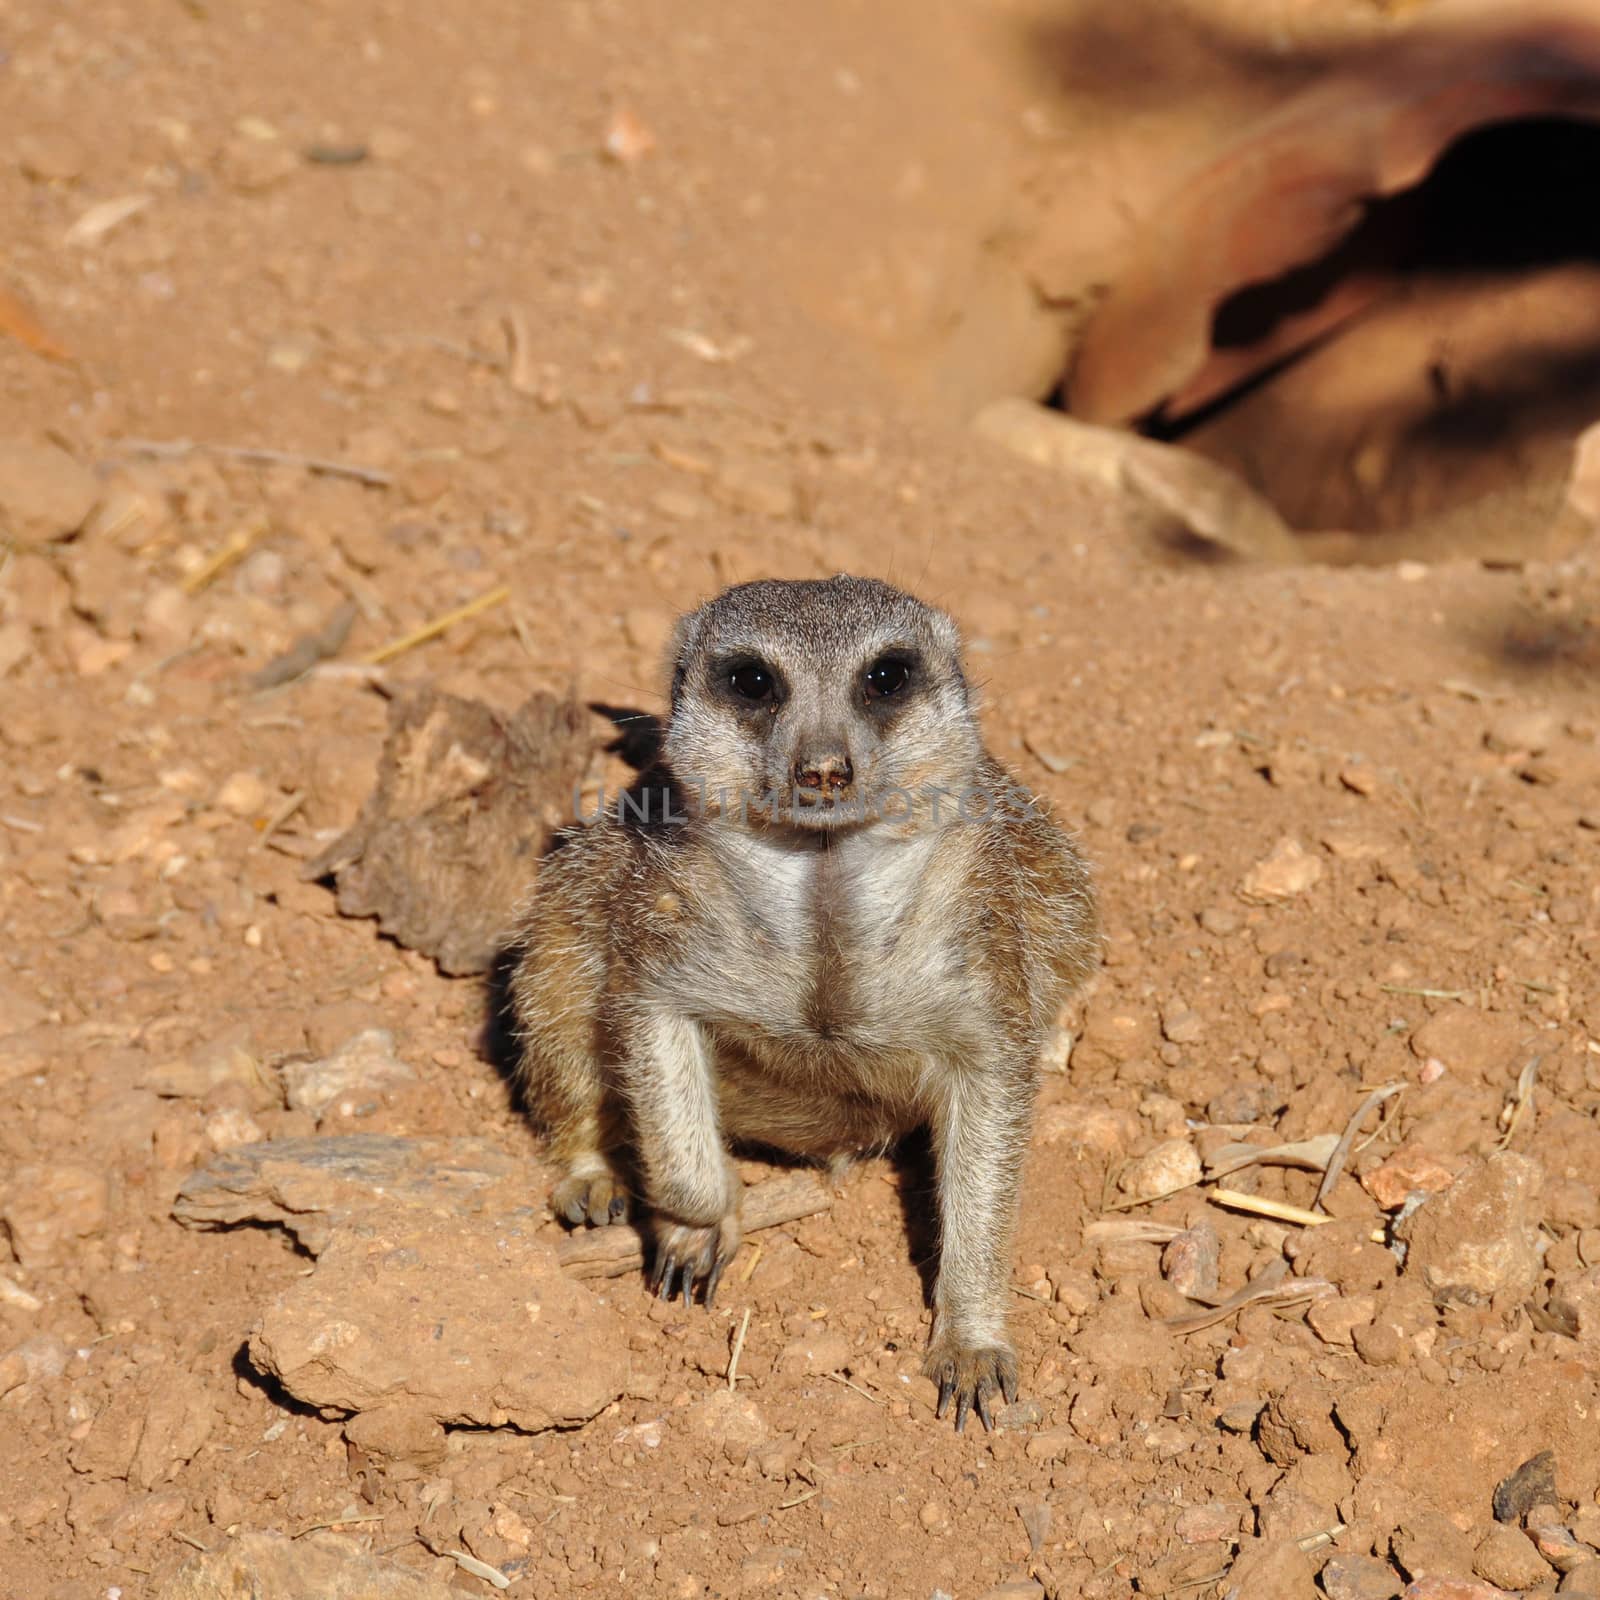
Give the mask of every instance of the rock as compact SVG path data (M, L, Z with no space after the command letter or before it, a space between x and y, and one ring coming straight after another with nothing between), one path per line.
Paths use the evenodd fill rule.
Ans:
M94 475L58 446L13 439L0 441L0 537L19 545L44 544L69 539L79 531L95 504L100 490Z
M504 1210L526 1202L526 1168L485 1140L408 1138L373 1133L285 1139L231 1150L188 1178L178 1193L172 1214L190 1227L224 1227L247 1223L281 1224L313 1255L324 1249L336 1224L381 1202L387 1207L413 1206L452 1215L491 1209L496 1198Z
M1562 1522L1562 1512L1557 1506L1535 1506L1527 1513L1526 1523L1528 1534L1544 1561L1564 1575L1595 1560L1594 1551L1574 1537Z
M817 1330L790 1341L781 1349L775 1364L778 1370L802 1375L832 1373L848 1368L853 1353L848 1338L840 1332Z
M1320 1600L1313 1579L1311 1562L1294 1541L1253 1539L1245 1542L1226 1580L1230 1600Z
M420 1575L389 1561L362 1553L348 1538L318 1532L296 1540L279 1533L243 1532L189 1561L158 1591L157 1600L301 1600L315 1595L316 1600L451 1600L458 1592L441 1580Z
M1038 1431L1028 1439L1025 1449L1027 1459L1035 1462L1062 1460L1070 1453L1077 1439L1075 1431L1066 1425Z
M1413 1514L1391 1535L1391 1552L1397 1565L1412 1580L1433 1576L1457 1578L1472 1572L1474 1555L1471 1542L1446 1514L1435 1511L1425 1511Z
M747 1593L776 1586L786 1578L793 1578L797 1567L805 1561L805 1552L797 1547L768 1545L759 1547L746 1556L740 1565L739 1578L740 1591Z
M1178 1517L1175 1527L1176 1534L1186 1545L1236 1540L1250 1516L1251 1508L1246 1500L1213 1500L1186 1508Z
M1557 1592L1563 1595L1600 1596L1600 1560L1590 1560L1575 1567L1564 1575L1559 1583Z
M684 1412L682 1425L692 1435L704 1440L725 1445L731 1443L751 1448L767 1439L771 1430L755 1401L748 1396L724 1389L720 1389L692 1404Z
M1371 1323L1376 1311L1376 1298L1371 1295L1342 1295L1326 1296L1313 1302L1306 1312L1306 1322L1323 1342L1332 1345L1353 1345L1356 1331Z
M217 1415L209 1391L199 1376L182 1369L153 1370L145 1367L130 1385L118 1390L107 1405L94 1416L90 1429L71 1449L69 1459L75 1470L92 1478L126 1478L136 1489L151 1490L174 1476L194 1456L209 1437Z
M187 1496L175 1490L166 1490L141 1496L127 1503L112 1518L107 1528L107 1534L114 1549L125 1552L154 1543L167 1537L188 1513Z
M1201 1159L1192 1141L1185 1137L1165 1141L1128 1164L1118 1177L1117 1188L1133 1199L1148 1200L1185 1188L1199 1182L1203 1174Z
M1455 1173L1415 1144L1404 1144L1380 1165L1361 1175L1360 1184L1384 1210L1398 1210L1412 1193L1440 1193L1454 1181Z
M230 775L219 788L216 795L216 803L219 808L239 818L256 818L265 814L276 792L257 774L247 771L239 771Z
M0 1397L27 1383L57 1378L64 1372L68 1357L66 1346L56 1335L42 1334L28 1338L0 1358Z
M262 1128L249 1113L237 1108L224 1107L208 1115L201 1130L212 1151L221 1152L261 1142L264 1137Z
M1436 1298L1481 1302L1501 1293L1527 1294L1537 1281L1541 1262L1538 1201L1541 1173L1536 1163L1511 1151L1471 1162L1447 1190L1430 1198L1395 1225L1395 1235L1406 1243L1405 1274L1419 1276Z
M256 1110L281 1104L277 1089L248 1041L246 1029L239 1029L196 1049L190 1055L160 1060L140 1074L137 1086L166 1098L207 1099L214 1091L226 1085L242 1087Z
M995 1427L997 1431L1010 1431L1023 1432L1036 1429L1043 1420L1044 1411L1039 1401L1031 1398L1024 1398L1002 1406L995 1416Z
M1288 1469L1257 1506L1256 1532L1263 1538L1298 1539L1309 1533L1343 1523L1340 1506L1349 1503L1353 1488L1353 1480L1341 1454L1322 1452L1301 1457Z
M365 1210L341 1224L322 1248L314 1273L297 1281L267 1307L249 1341L250 1360L308 1405L344 1413L399 1406L446 1424L536 1430L585 1422L622 1393L629 1380L626 1333L619 1315L560 1270L554 1247L536 1235L538 1218L442 1216L418 1206L393 1205Z
M1548 1312L1582 1344L1593 1345L1600 1341L1600 1267L1592 1267L1558 1275L1551 1286Z
M1474 1554L1472 1569L1477 1576L1501 1588L1516 1590L1533 1588L1550 1578L1550 1567L1526 1535L1519 1528L1497 1523L1488 1530Z
M1555 1492L1555 1450L1542 1450L1494 1485L1494 1521L1518 1523L1536 1506L1550 1506L1559 1498Z
M1295 538L1276 511L1232 471L1189 450L1141 438L1130 432L1080 421L1026 400L1009 398L992 402L977 413L971 426L983 437L1033 463L1127 496L1185 536L1244 558L1283 561L1296 560Z
M1503 712L1490 723L1484 734L1484 745L1495 753L1540 755L1560 736L1561 718L1552 710L1541 708L1523 708Z
M994 1586L977 1596L975 1600L1046 1600L1047 1592L1042 1584L1032 1579L1016 1579Z
M30 1164L15 1168L6 1187L4 1204L0 1213L19 1264L30 1270L57 1265L69 1257L77 1241L97 1235L105 1226L109 1203L109 1182L104 1172L86 1166L64 1163L55 1165Z
M1452 1071L1497 1083L1521 1064L1517 1059L1524 1041L1530 1037L1530 1029L1511 1018L1454 1004L1429 1019L1411 1038L1410 1048L1420 1060L1436 1059Z
M429 1471L441 1465L445 1459L447 1436L442 1427L424 1412L415 1408L397 1406L377 1408L357 1414L344 1425L345 1440L370 1456L386 1462L401 1462Z
M1180 1044L1199 1042L1205 1035L1205 1023L1203 1017L1193 1009L1180 1008L1163 1011L1161 1019L1162 1033L1168 1041Z
M1298 840L1286 836L1278 842L1267 856L1253 866L1242 881L1239 891L1242 898L1253 903L1272 903L1302 894L1319 882L1325 872L1321 860L1308 852Z
M1206 1106L1206 1119L1213 1124L1255 1124L1272 1122L1287 1103L1283 1092L1271 1085L1254 1080L1229 1085L1211 1097Z
M319 1118L335 1102L348 1097L352 1102L351 1115L376 1105L384 1089L415 1081L416 1073L395 1055L393 1035L386 1029L367 1029L344 1042L333 1054L321 1060L287 1063L281 1068L288 1106Z
M1345 1446L1343 1436L1333 1420L1333 1396L1330 1390L1309 1379L1297 1379L1270 1400L1258 1423L1258 1439L1264 1454L1279 1465L1292 1466L1301 1456L1321 1451L1338 1453L1342 1459Z
M1359 1356L1369 1366L1380 1367L1400 1365L1407 1358L1409 1347L1403 1332L1387 1321L1376 1320L1353 1330L1352 1341Z
M1337 1554L1330 1557L1321 1570L1320 1582L1330 1600L1394 1600L1401 1594L1402 1582L1388 1563L1367 1555L1353 1554Z
M181 1370L166 1370L158 1376L144 1403L141 1429L128 1474L130 1484L148 1490L170 1479L195 1456L210 1434L215 1421L215 1407L204 1382L194 1374Z
M1216 1230L1209 1221L1202 1219L1168 1242L1163 1249L1161 1261L1163 1275L1180 1293L1192 1299L1209 1299L1218 1292L1220 1243Z
M1079 1102L1059 1102L1044 1107L1037 1117L1035 1135L1040 1144L1048 1146L1059 1144L1082 1149L1093 1154L1109 1157L1126 1153L1140 1137L1140 1125L1137 1117L1129 1111L1091 1105Z
M1154 1050L1158 1041L1155 1018L1145 1011L1107 1003L1091 1003L1072 1055L1072 1068L1079 1072L1091 1072L1123 1063Z

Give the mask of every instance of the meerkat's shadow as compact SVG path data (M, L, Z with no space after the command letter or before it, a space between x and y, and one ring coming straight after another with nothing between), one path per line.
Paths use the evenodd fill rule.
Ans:
M930 1130L925 1126L906 1136L887 1155L897 1177L896 1192L900 1204L907 1248L911 1262L918 1272L925 1309L932 1306L941 1246L937 1170Z

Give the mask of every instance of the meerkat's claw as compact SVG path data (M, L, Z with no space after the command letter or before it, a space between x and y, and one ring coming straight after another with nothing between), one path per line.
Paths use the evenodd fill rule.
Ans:
M970 1414L975 1410L986 1431L994 1430L994 1398L999 1395L1009 1402L1015 1399L1017 1388L1016 1358L1008 1348L997 1346L977 1347L963 1346L953 1339L938 1339L924 1366L924 1373L939 1385L935 1416L942 1421L953 1399L955 1430L962 1433Z
M626 1219L629 1205L628 1195L611 1172L591 1173L570 1173L557 1183L551 1194L550 1204L557 1217L571 1226L604 1226Z
M716 1291L725 1267L739 1247L740 1237L737 1221L729 1217L720 1224L707 1227L663 1223L658 1225L655 1240L654 1278L651 1286L664 1301L680 1294L686 1306L691 1304L695 1285L702 1284L702 1303L709 1308L713 1303Z
M703 1303L708 1310L712 1308L715 1296L725 1265L723 1258L719 1256L714 1262L706 1278L703 1295Z

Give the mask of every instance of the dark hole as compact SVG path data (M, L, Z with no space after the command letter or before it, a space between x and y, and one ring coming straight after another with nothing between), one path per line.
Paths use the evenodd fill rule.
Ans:
M1411 273L1515 272L1572 261L1600 261L1600 207L1591 199L1600 189L1600 125L1543 117L1476 128L1449 147L1420 185L1365 205L1357 226L1329 252L1270 281L1243 286L1224 301L1214 313L1212 343L1218 350L1246 346L1264 339L1282 319L1315 308L1336 285L1356 272ZM1171 424L1153 418L1145 432L1175 440L1233 397L1229 396ZM1251 380L1248 389L1271 375L1270 371Z
M1570 339L1521 347L1513 321L1497 357L1475 356L1464 368L1445 359L1408 372L1395 365L1395 383L1406 408L1366 422L1341 416L1335 426L1349 438L1317 440L1316 392L1295 379L1296 407L1276 398L1285 372L1337 338L1363 337L1364 310L1186 415L1149 417L1141 430L1155 438L1185 442L1243 471L1298 526L1374 531L1410 525L1475 501L1492 485L1481 455L1469 480L1450 466L1467 451L1501 450L1510 486L1512 457L1539 458L1547 476L1600 400L1600 360L1594 323L1572 329ZM1438 319L1460 296L1499 293L1525 276L1600 264L1600 123L1539 117L1483 126L1458 139L1413 189L1366 204L1354 228L1327 253L1268 282L1242 286L1215 310L1212 343L1218 351L1253 346L1269 337L1282 321L1313 310L1349 279L1377 280L1372 305L1393 308ZM1383 429L1390 429L1384 482L1352 489L1343 465ZM1393 346L1382 341L1371 347L1385 364L1396 358Z

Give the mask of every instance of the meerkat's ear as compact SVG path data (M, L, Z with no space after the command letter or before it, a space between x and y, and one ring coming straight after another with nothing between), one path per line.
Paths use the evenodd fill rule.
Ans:
M931 627L936 641L941 648L948 651L953 667L955 679L964 701L970 708L978 698L967 669L963 639L959 627L951 615L940 608L927 606Z
M699 612L679 616L674 628L668 650L668 661L670 672L670 704L674 710L678 706L688 674L688 660L698 642L701 626Z

